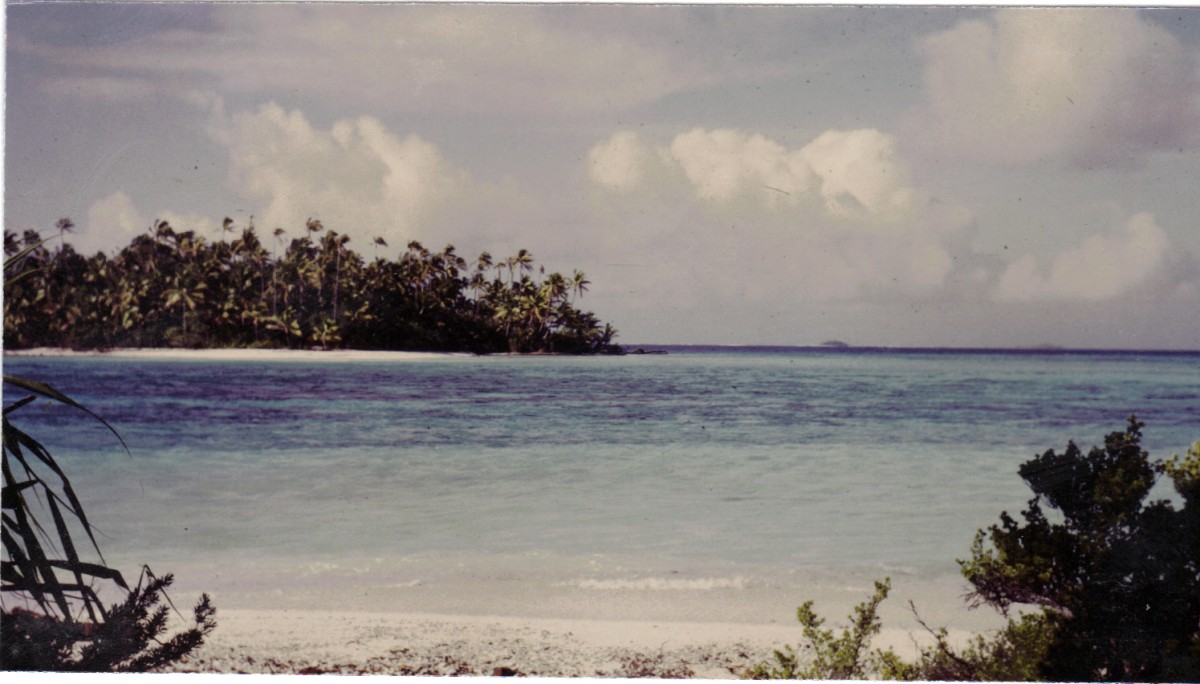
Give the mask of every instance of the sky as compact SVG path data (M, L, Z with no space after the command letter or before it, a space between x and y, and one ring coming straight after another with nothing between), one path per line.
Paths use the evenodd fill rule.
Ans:
M408 241L503 257L526 247L548 271L581 269L593 283L581 304L615 326L623 343L815 345L835 338L855 345L1200 349L1200 9L566 5L69 4L7 6L4 219L6 230L52 233L60 216L78 224L68 241L83 253L114 252L159 219L216 239L226 215L242 227L252 220L267 244L274 227L300 237L308 217L344 234L362 255L395 257Z

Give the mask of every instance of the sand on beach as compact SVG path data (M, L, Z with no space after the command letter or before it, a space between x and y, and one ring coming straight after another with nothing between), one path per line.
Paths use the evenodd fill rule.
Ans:
M619 621L303 610L219 610L218 626L199 650L172 668L172 672L278 674L477 675L493 675L502 667L515 674L544 677L627 677L654 676L723 679L737 678L747 668L772 658L772 650L800 642L800 625L770 625L709 622ZM890 647L910 658L920 637L905 630L885 628L872 644L877 647ZM954 641L964 640L967 634L951 634Z

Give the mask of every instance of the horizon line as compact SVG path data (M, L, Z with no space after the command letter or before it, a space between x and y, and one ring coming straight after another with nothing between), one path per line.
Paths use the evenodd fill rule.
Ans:
M619 343L626 349L671 347L678 348L766 349L821 351L903 351L926 352L951 351L960 352L1016 352L1054 354L1077 353L1099 354L1108 353L1155 353L1200 354L1200 348L1167 347L1147 348L1117 347L1074 347L1048 344L1013 346L968 346L940 345L920 346L877 344L856 345L847 343L833 344L771 344L749 343L674 343Z

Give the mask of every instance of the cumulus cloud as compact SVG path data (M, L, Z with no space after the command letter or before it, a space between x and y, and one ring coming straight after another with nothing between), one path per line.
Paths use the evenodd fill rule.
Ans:
M906 215L915 205L915 191L909 184L906 170L897 157L893 137L872 129L862 129L851 131L826 131L806 146L800 153L821 180L820 192L830 213L841 216L866 215L877 217L894 217Z
M608 140L594 146L590 151L588 157L588 171L591 179L603 188L619 191L629 191L639 186L642 182L650 162L648 151L634 132L628 131L621 131L616 133Z
M638 227L610 242L630 244L632 255L658 234L675 246L658 250L686 256L718 297L734 292L744 299L766 301L779 296L781 286L798 301L848 300L857 297L892 299L902 295L934 295L954 270L962 236L973 219L965 209L927 199L912 182L891 136L873 129L827 131L801 147L790 149L760 134L731 129L694 128L659 144L649 143L628 131L620 132L593 147L589 156L592 181L609 193ZM643 187L640 193L623 192L630 179L637 179ZM653 220L637 220L652 211Z
M1000 277L995 289L995 297L1002 301L1071 300L1094 301L1108 300L1136 290L1160 278L1168 261L1171 248L1167 235L1157 224L1152 213L1139 213L1107 235L1088 236L1081 244L1054 257L1047 272L1035 255L1027 254L1010 264Z
M290 229L303 225L308 217L319 217L327 226L365 242L375 235L397 243L421 237L421 227L451 199L471 192L477 187L467 174L449 163L435 146L416 135L396 136L376 119L366 116L339 120L326 131L313 126L299 109L289 111L272 102L256 110L226 116L218 111L210 128L211 137L227 149L230 166L228 185L259 209L259 223Z
M1194 140L1200 120L1196 76L1183 49L1172 35L1130 9L1006 9L999 9L987 19L966 21L922 40L919 47L924 60L925 102L910 114L907 129L937 153L1016 165L1048 158L1062 158L1077 163L1127 163L1145 151L1168 148Z
M88 209L86 223L79 235L70 241L76 249L82 253L88 253L109 248L114 244L125 245L138 233L148 228L148 223L137 209L132 199L124 192L118 191L92 204Z
M150 231L158 221L166 221L178 231L194 231L199 235L209 238L216 236L219 227L213 219L193 213L183 213L167 210L160 211L150 218L136 207L136 203L125 191L117 191L91 204L87 211L86 222L79 233L68 240L78 252L86 254L123 248L138 234Z
M734 129L706 129L698 127L675 136L669 144L652 148L630 131L621 131L591 149L589 156L591 178L597 185L619 191L652 178L674 174L682 179L697 199L715 205L746 202L768 207L795 206L818 198L830 216L885 221L911 218L919 203L918 193L911 184L906 166L899 158L893 137L874 129L828 130L800 149L790 149L763 136Z
M680 167L697 194L703 200L721 202L749 193L772 202L798 202L800 194L808 191L813 175L812 170L799 151L789 151L777 143L761 136L728 129L708 130L697 128L676 136L663 156Z
M222 239L221 217L249 215L264 234L283 227L289 239L302 236L307 218L319 218L327 228L349 236L362 254L372 255L372 238L381 237L390 245L385 255L416 239L436 248L451 243L464 250L486 249L498 254L537 244L540 252L571 240L541 234L547 223L545 209L509 180L494 183L479 181L449 161L435 145L416 134L398 135L377 118L362 116L339 119L325 128L314 124L302 111L269 103L254 109L227 113L223 99L210 93L194 92L187 97L193 106L208 110L207 135L223 153L231 202L208 216L154 205L156 196L117 191L89 205L86 222L70 240L77 250L91 252L122 247L158 220L167 220L177 231L192 230L209 240Z

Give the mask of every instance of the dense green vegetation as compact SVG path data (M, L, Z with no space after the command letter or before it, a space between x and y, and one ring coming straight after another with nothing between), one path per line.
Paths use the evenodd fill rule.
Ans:
M6 258L23 254L22 275L5 285L4 345L11 349L45 346L84 349L131 347L241 347L498 352L617 353L614 328L574 305L590 284L582 272L545 274L526 249L499 261L484 252L471 265L450 246L434 252L414 241L394 261L378 257L369 262L349 247L349 237L324 228L320 221L309 219L301 236L288 240L283 228L274 230L269 250L251 224L239 230L229 218L223 224L228 239L209 241L191 231L177 231L165 221L158 221L115 255L81 255L63 240L74 225L62 218L54 235L4 233ZM385 240L375 237L374 250L388 249Z
M1000 524L978 532L968 560L959 561L965 578L972 584L971 603L992 606L1009 618L1006 627L994 635L977 637L962 650L950 647L945 629L928 629L934 641L910 664L891 652L870 648L870 640L879 630L877 607L887 595L890 583L877 583L874 597L856 607L851 626L838 637L823 628L809 601L797 611L806 641L799 650L788 647L775 653L775 662L760 665L746 674L754 678L867 678L939 680L1200 681L1200 442L1183 455L1155 461L1141 447L1142 423L1131 417L1125 430L1108 434L1103 445L1084 453L1072 441L1061 454L1051 450L1024 463L1018 472L1035 494L1022 514L1023 523L1002 512ZM1146 500L1164 474L1174 488L1177 501ZM1023 614L1008 616L1013 607L1022 608Z

